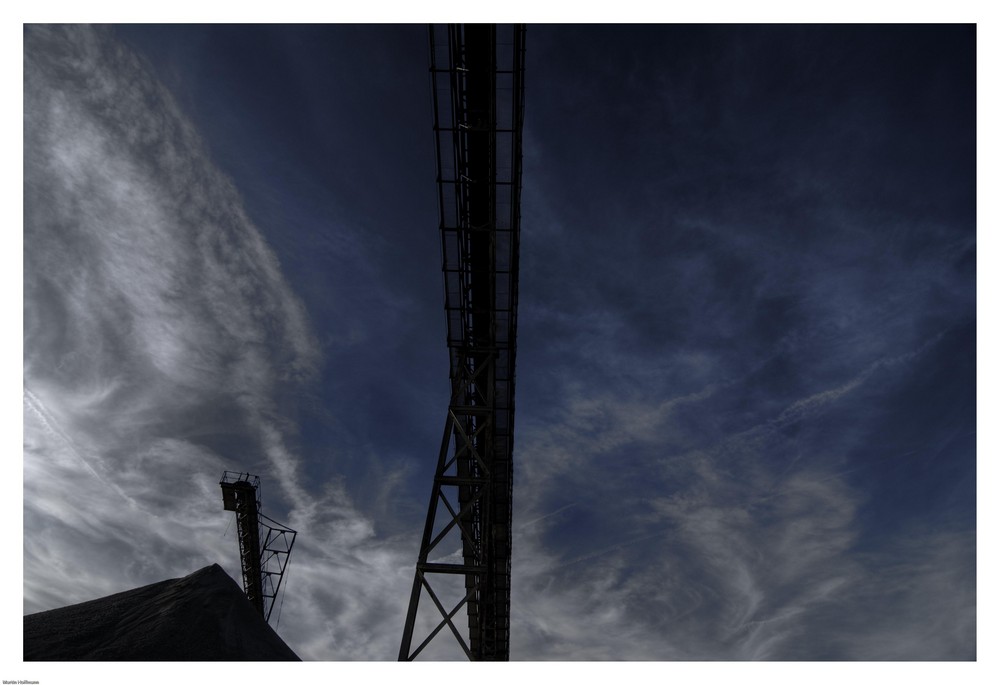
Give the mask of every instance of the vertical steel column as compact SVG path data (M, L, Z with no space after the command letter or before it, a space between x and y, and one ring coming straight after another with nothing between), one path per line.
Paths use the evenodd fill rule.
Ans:
M224 509L235 511L244 591L248 599L261 616L265 616L260 555L260 529L258 491L259 478L241 474L237 479L230 479L227 471L220 483L223 490Z
M259 477L246 473L225 471L220 482L223 494L224 509L234 511L236 515L240 560L245 595L256 609L268 622L282 581L297 533L264 515L261 510Z
M431 27L431 61L447 321L452 391L398 659L413 660L441 630L448 628L470 660L505 660L509 658L509 627L514 373L523 95L524 26L498 28L492 25L449 25L445 35ZM441 617L415 650L412 644L420 598L425 591ZM460 539L461 563L431 562L430 555L444 540ZM447 610L428 579L436 575L438 584L448 577L464 580ZM468 642L452 619L465 607Z

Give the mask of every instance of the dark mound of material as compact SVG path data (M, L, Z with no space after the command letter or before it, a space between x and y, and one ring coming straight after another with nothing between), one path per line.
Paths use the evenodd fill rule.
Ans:
M219 566L214 564L183 578L168 580L98 599L57 609L24 616L24 661L274 661L299 659L254 609L240 588Z

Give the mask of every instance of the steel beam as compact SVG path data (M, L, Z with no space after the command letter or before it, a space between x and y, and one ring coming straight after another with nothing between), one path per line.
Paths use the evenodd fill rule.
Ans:
M430 28L430 43L439 204L451 386L451 396L399 654L400 660L412 660L447 625L467 656L474 660L509 660L509 627L514 383L523 106L524 26L451 25ZM442 619L415 650L411 650L420 598L426 592ZM456 606L448 609L431 586L456 575L465 577ZM452 619L460 608L465 607L468 642L460 636ZM462 557L459 564L430 561L431 555ZM438 549L445 540L454 540L460 549Z
M265 619L269 621L287 566L297 533L261 513L260 477L247 473L225 471L220 482L223 494L224 509L235 511L244 592L253 606Z

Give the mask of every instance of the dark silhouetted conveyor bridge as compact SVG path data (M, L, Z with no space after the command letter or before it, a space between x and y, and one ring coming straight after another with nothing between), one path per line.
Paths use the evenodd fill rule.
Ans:
M513 428L523 107L524 25L449 25L430 28L431 68L448 343L450 362L451 395L398 658L412 661L439 633L451 633L470 660L509 660ZM418 607L423 596L433 605L431 621L418 621Z

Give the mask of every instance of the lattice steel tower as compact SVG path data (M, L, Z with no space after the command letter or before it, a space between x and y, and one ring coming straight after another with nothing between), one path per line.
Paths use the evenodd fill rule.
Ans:
M235 511L244 591L249 601L264 618L269 621L297 533L261 513L260 477L247 473L225 471L220 482L223 495L224 510Z
M447 626L470 660L509 660L509 636L513 427L523 107L524 26L450 25L430 28L431 67L440 213L451 386L451 396L398 659L412 660ZM431 621L418 621L419 599L426 592L436 610ZM465 607L468 642L453 619ZM415 629L426 629L427 635L413 648ZM450 584L451 597L441 590Z

